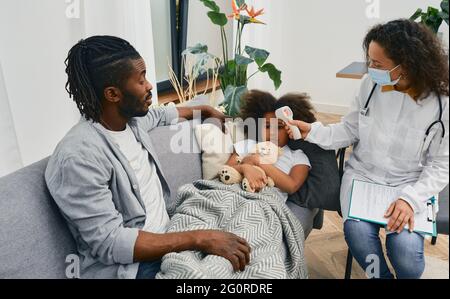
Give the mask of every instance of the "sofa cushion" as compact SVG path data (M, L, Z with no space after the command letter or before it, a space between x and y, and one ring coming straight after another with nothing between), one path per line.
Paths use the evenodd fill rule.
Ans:
M439 198L439 211L437 217L437 229L439 234L444 234L448 235L449 233L449 187L447 184L447 187L440 193Z
M167 205L168 210L174 205L178 189L182 186L202 179L201 156L200 149L195 137L192 122L185 122L185 123L168 127L160 127L155 129L150 132L150 137L153 143L156 152L169 185L171 192L171 199ZM180 146L184 150L180 151ZM180 144L176 143L180 140ZM180 139L181 135L184 138ZM177 148L171 148L175 146Z
M76 253L76 247L69 231L56 205L47 190L44 178L44 172L49 159L45 159L8 176L0 178L0 278L65 278L66 256L72 253Z
M297 192L290 196L290 200L303 207L312 209L317 208L332 211L340 211L340 180L338 166L334 151L327 151L322 149L318 146L302 140L290 141L289 146L292 150L296 150L301 149L308 157L312 167L308 177L305 183Z

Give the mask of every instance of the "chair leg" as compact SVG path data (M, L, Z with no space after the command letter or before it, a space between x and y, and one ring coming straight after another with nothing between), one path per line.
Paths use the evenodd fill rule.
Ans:
M436 245L437 243L437 237L432 237L431 243L432 245Z
M350 250L351 249L348 249L347 258L346 264L345 277L346 280L351 279L352 266L353 258L352 254Z

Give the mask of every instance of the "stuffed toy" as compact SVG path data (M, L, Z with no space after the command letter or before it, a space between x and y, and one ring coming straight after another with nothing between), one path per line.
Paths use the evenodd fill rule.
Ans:
M270 142L265 142L255 145L254 148L248 153L253 154L258 154L260 157L260 163L265 164L275 164L277 161L279 156L282 155L282 149ZM231 185L240 183L243 190L247 192L253 193L257 192L253 189L252 189L247 178L243 177L237 170L232 167L225 165L219 173L219 177L221 182L228 185ZM266 186L271 187L275 186L273 179L269 177L268 182ZM252 166L260 171L265 174L264 170L256 166ZM238 163L243 160L239 157L238 157Z

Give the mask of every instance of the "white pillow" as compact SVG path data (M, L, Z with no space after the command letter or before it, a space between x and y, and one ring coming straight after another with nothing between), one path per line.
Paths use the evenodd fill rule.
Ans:
M203 179L207 180L211 180L218 177L218 173L221 169L228 161L234 150L231 134L225 134L215 124L203 124L195 127L195 135L202 152L202 163Z

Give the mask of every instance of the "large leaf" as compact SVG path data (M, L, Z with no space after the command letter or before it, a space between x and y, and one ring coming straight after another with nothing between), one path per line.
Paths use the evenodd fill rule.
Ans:
M185 48L187 49L183 51L182 55L191 54L196 55L194 54L207 53L208 51L208 46L200 43L197 44L191 47Z
M235 61L237 65L248 65L254 62L254 60L238 54L236 54L235 57Z
M423 10L419 8L410 18L410 20L415 21L422 15L423 11Z
M273 64L269 63L263 65L260 69L261 72L265 73L267 72L270 78L274 83L275 87L275 89L278 89L281 85L282 82L281 77L281 71L278 70Z
M447 0L445 0L441 2L441 8L443 12L447 13L448 16L449 10L449 1Z
M222 26L222 27L226 25L228 23L228 19L226 15L222 13L213 11L211 11L207 13L208 16L215 25Z
M234 117L238 116L240 113L242 96L247 92L247 87L245 86L238 86L238 87L231 85L230 85L225 89L224 96L224 101L223 103L226 108L227 115Z
M249 56L251 58L256 62L259 67L263 66L264 64L267 60L270 54L268 51L261 49L254 48L252 47L246 46L245 49L245 51Z
M220 12L220 8L214 1L210 0L200 0L205 6L213 11L218 12Z
M440 12L440 16L449 26L449 1L447 0L445 0L441 2L441 6L442 12Z
M440 16L447 24L448 26L449 24L449 14L445 12L440 12Z

